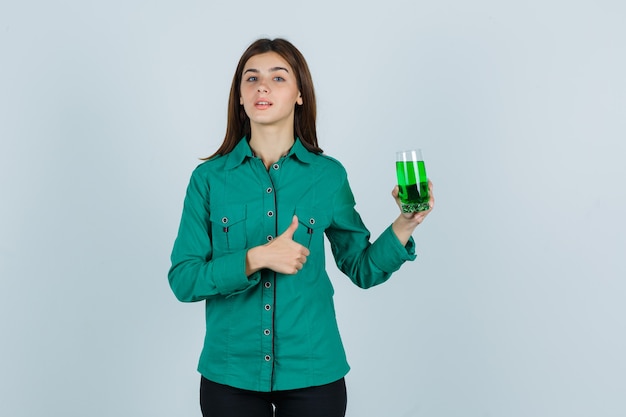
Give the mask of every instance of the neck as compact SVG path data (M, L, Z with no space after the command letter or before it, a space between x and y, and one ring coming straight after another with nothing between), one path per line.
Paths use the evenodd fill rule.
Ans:
M249 144L255 155L261 159L266 167L267 168L277 161L290 150L294 143L293 129L290 131L277 131L273 129L255 129L253 128L251 132L251 136Z

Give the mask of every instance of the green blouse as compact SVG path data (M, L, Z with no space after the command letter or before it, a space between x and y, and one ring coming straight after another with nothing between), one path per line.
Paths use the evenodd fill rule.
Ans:
M413 239L403 247L389 226L373 244L368 231L357 212L345 169L338 161L325 155L309 152L297 138L290 152L267 170L260 159L254 156L245 137L229 154L213 158L199 165L192 174L185 199L179 231L172 251L169 283L176 297L183 302L206 301L206 335L197 370L206 378L215 382L248 390L267 391L293 389L326 384L344 377L349 368L338 330L333 302L333 288L325 269L324 233L329 240L336 264L357 286L366 288L382 283L406 261L415 259ZM247 249L267 243L287 229L295 213L300 222L293 239L310 249L310 254L302 270L294 275L284 275L265 268L247 277L245 273Z

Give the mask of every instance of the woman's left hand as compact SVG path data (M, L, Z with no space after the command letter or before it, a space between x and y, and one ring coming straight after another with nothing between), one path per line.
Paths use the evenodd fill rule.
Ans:
M400 199L398 195L399 191L399 187L396 185L391 193L400 209L401 213L392 225L392 228L398 238L402 244L406 244L414 230L426 217L432 210L434 206L434 202L433 185L430 179L428 183L429 187L429 197L430 195L429 204L430 208L425 211L410 213L406 213L402 212Z

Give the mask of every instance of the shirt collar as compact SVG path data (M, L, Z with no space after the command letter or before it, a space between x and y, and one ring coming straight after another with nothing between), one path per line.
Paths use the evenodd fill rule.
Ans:
M296 138L294 144L289 152L287 156L289 157L294 156L300 161L306 163L312 163L314 158L315 154L306 149L299 138Z
M243 137L231 152L227 154L227 160L225 164L225 169L231 169L242 164L245 159L253 156L253 154L246 137Z
M245 159L253 157L253 153L245 136L238 143L232 151L227 156L227 160L225 164L225 169L232 169L242 164ZM295 157L302 162L307 163L311 163L314 157L313 153L307 150L301 142L299 138L296 138L293 146L287 154L287 157Z

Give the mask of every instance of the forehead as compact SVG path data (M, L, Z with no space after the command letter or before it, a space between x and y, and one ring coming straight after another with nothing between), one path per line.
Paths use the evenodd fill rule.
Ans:
M261 54L255 55L248 59L248 60L244 66L244 71L249 69L253 69L261 71L269 71L270 69L281 68L286 68L290 73L294 73L291 67L285 59L281 57L278 53L271 51Z

